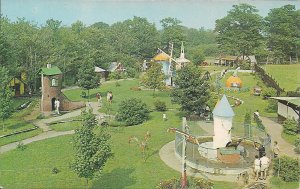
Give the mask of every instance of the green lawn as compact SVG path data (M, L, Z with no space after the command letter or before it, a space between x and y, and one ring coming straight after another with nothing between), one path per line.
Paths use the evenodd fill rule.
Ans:
M276 113L269 113L264 110L267 106L268 102L267 100L263 100L261 96L255 96L251 94L251 90L256 84L259 79L259 77L251 74L249 73L238 73L238 75L241 79L243 83L243 87L248 88L249 88L249 91L242 92L224 91L226 95L233 96L238 98L244 101L244 104L241 105L236 107L232 107L235 113L234 120L234 122L238 122L243 123L245 114L249 111L251 115L251 117L255 110L259 110L259 111L262 116L273 117L277 117ZM221 82L224 86L226 81L232 74L232 73L228 73L221 81ZM229 101L234 102L230 100L229 98Z
M284 140L293 145L294 145L297 138L300 138L300 134L296 135L290 135L283 132L282 133L281 135Z
M33 101L29 107L20 111L16 112L14 112L12 116L4 122L4 130L3 127L3 123L1 123L0 135L4 135L23 130L31 128L35 128L33 124L29 122L24 120L24 117L28 115L33 111L37 104L37 101L33 99L19 98L13 98L13 108L15 109L21 105L29 100L33 100ZM16 135L3 138L0 138L0 146L3 145L13 142L14 142L34 136L42 132L38 128L37 130L31 131L29 132Z
M100 88L90 90L90 101L96 101L96 96L97 92L100 92L102 97L102 101L105 107L100 110L106 113L115 114L118 108L119 103L124 100L128 98L140 98L144 102L151 108L154 109L153 101L158 100L164 101L169 109L173 109L178 108L178 105L172 104L169 95L171 93L164 91L155 91L155 98L153 98L153 90L145 90L135 91L130 89L133 87L139 87L140 85L139 80L125 80L117 82L121 85L116 87L116 82L108 82L101 85ZM77 101L84 101L88 99L81 98L80 95L82 91L81 89L71 90L63 92L70 100ZM113 103L106 107L106 95L108 91L112 91L113 95Z
M112 138L112 147L114 154L114 158L109 160L100 178L96 179L92 182L92 188L118 189L119 188L155 188L156 184L162 179L167 179L175 177L180 177L180 173L175 171L164 164L160 159L158 153L160 148L169 141L174 140L174 134L166 132L167 128L172 127L180 127L181 121L176 112L168 110L167 114L169 118L167 121L163 121L160 112L152 112L149 121L141 125L122 128L109 128ZM24 151L14 150L0 155L0 182L3 187L12 189L16 188L83 188L85 183L83 179L78 179L76 175L69 169L69 164L73 157L72 142L72 136L64 136L30 144ZM143 162L141 153L136 144L128 145L128 137L134 135L141 139L147 131L150 131L151 137L149 144L149 150L147 153L147 161ZM237 188L235 183L215 182L216 189L230 188ZM51 170L55 167L61 171L57 174L52 174Z
M56 131L63 131L74 130L78 128L81 124L81 122L79 121L71 121L73 122L62 123L54 124L50 125L50 128Z
M285 182L280 179L277 177L272 177L271 180L271 188L274 189L283 189L281 188L288 189L300 189L298 188L299 186L299 182Z
M266 66L263 66L270 75L279 83L280 87L285 89L285 91L295 91L299 86L300 88L300 64L284 65L270 65L270 64Z

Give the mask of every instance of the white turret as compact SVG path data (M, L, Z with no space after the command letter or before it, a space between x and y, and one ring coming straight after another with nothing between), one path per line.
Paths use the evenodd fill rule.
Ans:
M214 125L214 129L213 144L214 148L216 148L225 147L227 143L231 141L231 137L232 119L234 115L235 115L225 95L223 95L222 99L217 103L213 111Z
M185 55L183 43L182 41L181 50L180 57L176 59L176 68L177 70L180 69L185 66L190 62L189 60L185 58Z

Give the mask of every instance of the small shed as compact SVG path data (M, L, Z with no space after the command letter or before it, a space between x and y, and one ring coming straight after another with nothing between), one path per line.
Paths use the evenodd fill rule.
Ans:
M106 70L109 72L124 72L125 70L124 65L121 63L116 62L112 62L109 66L110 67Z
M108 77L109 72L99 67L95 66L95 71L100 77L102 79L106 80Z
M214 63L216 64L214 65L223 66L231 66L231 67L235 65L233 64L237 64L238 60L238 56L221 56L217 58L216 58Z
M278 116L278 121L281 122L288 118L294 118L294 119L299 121L300 103L300 97L270 97L270 99L274 99L278 101L278 108L277 112Z

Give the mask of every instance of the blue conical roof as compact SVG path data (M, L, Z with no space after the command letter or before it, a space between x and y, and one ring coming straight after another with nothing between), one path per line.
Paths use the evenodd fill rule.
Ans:
M235 115L225 95L225 93L222 98L216 105L213 111L213 115L219 116L222 117L233 117Z

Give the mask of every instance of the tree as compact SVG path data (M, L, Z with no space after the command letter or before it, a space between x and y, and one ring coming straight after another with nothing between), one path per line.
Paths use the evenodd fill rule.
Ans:
M141 101L140 99L132 98L131 99L127 99L123 101L120 103L116 118L118 121L122 121L126 123L128 125L135 125L143 123L145 120L149 119L149 112L150 112L146 104Z
M174 46L174 54L178 52L180 52L181 42L184 41L185 41L184 29L183 28L180 24L181 24L181 21L175 18L168 17L163 19L160 22L163 28L162 33L161 40L162 44L164 47L168 47L169 43L172 42L173 42Z
M97 125L97 121L94 115L90 112L82 112L83 121L83 125L78 129L76 129L74 138L75 159L71 164L71 168L75 171L80 178L86 178L87 189L89 180L92 180L96 176L100 174L108 159L112 157L113 155L109 141L111 136L106 132L104 127L100 127L100 131L97 135L92 131Z
M99 80L100 82L99 76L95 73L94 69L95 69L92 63L88 62L86 64L82 64L79 70L78 77L78 85L86 90L88 90L88 100L89 98L89 90L95 88L99 86Z
M253 6L246 4L242 4L238 5L233 5L233 9L228 12L227 16L221 19L216 20L216 26L215 30L218 34L217 39L219 46L224 53L228 53L234 55L242 55L243 57L251 55L257 47L261 44L262 40L262 17L257 14L258 10Z
M154 97L155 90L158 89L158 90L163 89L164 85L165 87L164 80L164 74L162 70L162 66L160 64L153 62L151 62L150 67L146 72L142 79L142 83L147 87L151 89L153 89L153 95Z
M199 66L205 59L203 52L199 49L194 49L196 50L193 50L191 55L192 61L194 64Z
M7 87L7 85L9 81L8 70L4 67L0 66L0 76L1 74L0 81L0 117L2 120L2 129L4 132L5 124L5 120L11 116L13 112L12 107L12 96L11 92Z
M208 101L210 95L209 88L209 84L205 81L201 79L202 77L200 68L192 65L191 66L187 66L178 71L178 74L176 75L175 82L175 86L171 93L172 101L173 102L181 105L181 109L189 114L196 113L201 114L199 113L203 112L207 101Z
M290 62L292 56L297 56L297 47L300 40L299 26L300 26L299 16L296 10L294 5L285 5L285 6L278 8L271 9L268 15L265 19L266 23L267 39L269 48L275 54L275 58L279 61L284 60L284 58L290 57Z

